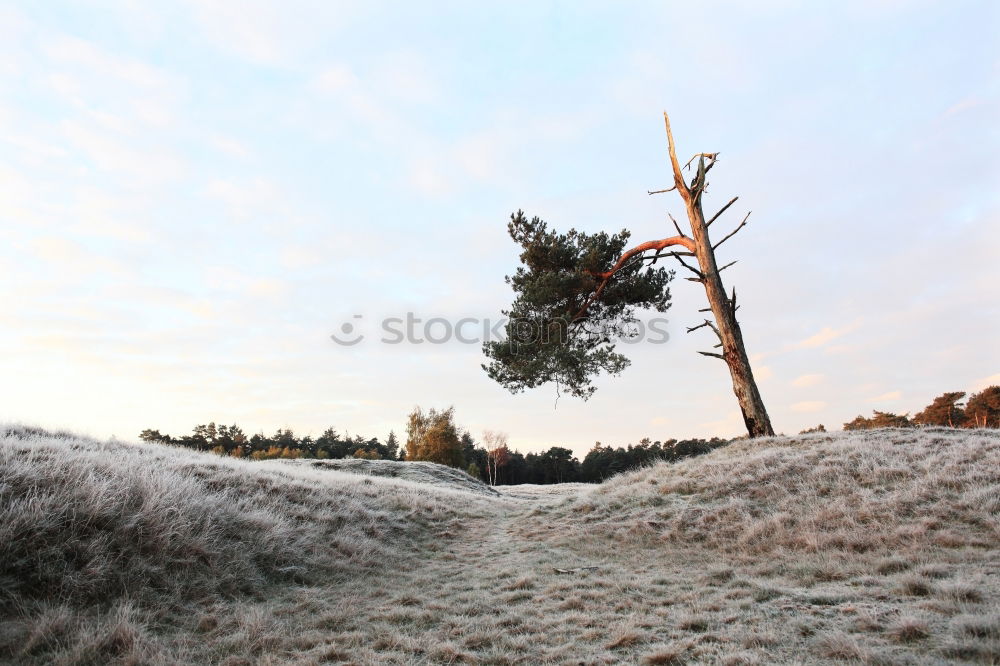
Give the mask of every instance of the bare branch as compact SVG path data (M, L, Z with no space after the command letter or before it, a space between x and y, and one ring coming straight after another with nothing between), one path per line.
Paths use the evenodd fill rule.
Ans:
M718 268L718 272L720 273L727 268L735 264L739 260L735 260L725 265L720 268Z
M711 312L711 307L707 307L709 308L703 308L698 310L698 312Z
M690 166L692 162L696 159L701 158L706 158L711 160L711 164L715 162L719 153L698 153L693 156L685 165L686 169L690 170Z
M734 235L742 228L747 224L747 220L752 211L745 216L740 224L731 232L721 240L717 243L712 246L713 251L719 247L723 243Z
M671 246L680 245L692 253L696 250L694 244L691 239L684 237L676 236L659 240L646 242L634 247L622 254L616 263L609 271L601 273L591 273L596 277L606 280L623 267L628 260L635 256L649 250L654 250L658 251Z
M694 273L701 279L705 277L703 273L699 270L693 267L688 264L682 259L681 255L675 252L670 252L669 254L678 260L680 264L690 271Z
M597 566L583 566L570 569L568 568L563 568L553 567L555 573L562 574L574 574L585 571L596 570L600 568Z
M640 255L638 261L643 261L642 253L651 250L656 250L658 255L660 250L676 245L681 245L693 254L695 247L693 241L685 237L674 236L659 240L646 242L638 245L625 252L609 271L599 273L595 272L589 272L592 276L601 280L596 290L572 318L570 322L574 322L582 317L591 304L599 298L612 276L624 267L628 261L637 255Z
M706 223L706 228L709 226L720 216L734 203L738 200L738 196L732 199L724 206L710 219Z
M723 360L726 358L722 355L714 352L698 351L698 353L705 356L717 358Z
M706 319L703 323L693 327L687 329L687 332L690 333L701 328L705 327L709 327L719 338L721 341L721 334L718 329L710 320Z
M646 194L651 195L670 192L675 190L676 188L677 190L676 184L675 186L667 189L663 189L654 191L648 191L648 189Z
M665 127L668 140L668 149L674 180L675 186L686 202L690 197L690 192L685 184L680 165L676 154L676 150L670 126L669 116L665 110L664 114Z
M681 237L686 237L686 236L679 226L679 225L674 217L668 211L668 215L675 227Z
M685 278L685 280L695 282L704 283L706 279L702 278L692 278L688 277L690 278Z

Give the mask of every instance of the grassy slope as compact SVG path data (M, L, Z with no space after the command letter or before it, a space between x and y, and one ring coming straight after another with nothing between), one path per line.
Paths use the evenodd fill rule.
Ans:
M370 663L787 663L833 660L881 663L1000 662L1000 436L986 432L906 431L808 436L738 443L702 458L659 465L615 478L600 486L518 487L496 498L429 468L430 484L280 463L249 464L169 449L0 430L0 654L20 662Z
M409 462L403 464L393 461L346 458L333 460L297 459L280 461L287 465L310 467L314 469L329 470L411 481L445 488L458 489L489 496L498 496L496 491L463 471L429 462Z
M17 655L20 661L102 662L116 655L140 660L219 659L231 648L261 652L243 627L243 603L306 587L359 579L422 550L433 537L457 518L454 491L428 492L424 486L405 481L380 481L345 473L291 467L275 463L255 464L163 446L109 443L12 427L0 429L0 653ZM203 640L185 640L198 628L192 623L205 608L215 608L210 625L228 624L233 646L225 640L206 652ZM162 640L163 631L177 635Z

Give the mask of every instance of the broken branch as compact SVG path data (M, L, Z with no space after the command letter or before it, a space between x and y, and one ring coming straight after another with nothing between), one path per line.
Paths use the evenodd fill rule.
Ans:
M704 278L704 274L699 270L691 266L684 261L679 253L673 252L668 253L678 260L682 266L689 270L695 274L700 278Z
M711 160L710 164L715 162L719 153L698 153L693 156L685 165L686 169L690 170L690 166L692 162L696 159L701 158L706 158Z
M739 260L735 260L718 269L719 274L720 273L727 268L735 264Z
M681 237L686 237L686 236L673 216L668 211L668 215L675 227Z
M709 226L720 216L734 203L738 200L738 196L732 199L726 204L710 219L706 223L706 228Z
M596 566L583 566L585 567L567 568L563 568L553 567L555 573L564 574L571 574L578 573L584 571L596 570L600 567Z
M687 332L690 333L694 331L707 326L721 339L721 334L718 329L710 320L706 319L703 323L693 327L687 329Z
M685 201L689 201L690 193L684 181L679 162L677 157L668 114L664 111L664 117L665 125L668 141L668 150L675 183L674 188L680 192Z
M734 235L742 228L746 225L748 218L752 211L745 216L740 224L731 232L721 240L717 243L712 246L713 251L719 247L723 243Z

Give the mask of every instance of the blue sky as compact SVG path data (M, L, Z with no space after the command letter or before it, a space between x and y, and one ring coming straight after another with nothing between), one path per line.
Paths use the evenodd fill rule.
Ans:
M724 365L694 353L710 344L703 330L686 336L705 300L696 284L674 281L669 344L630 346L631 367L584 403L543 388L513 397L484 376L478 345L381 345L374 338L384 316L496 317L511 299L502 277L515 269L517 252L504 230L509 212L521 208L559 228L631 230L637 242L671 234L666 212L683 213L678 199L644 194L669 182L661 112L669 110L681 153L721 151L706 207L742 197L715 229L721 234L752 209L751 224L720 250L720 261L741 260L724 274L740 295L743 332L775 427L789 433L821 422L834 427L872 409L915 412L944 390L972 390L1000 381L998 101L1000 12L992 2L545 3L123 2L9 3L0 9L0 298L0 418L132 439L145 426L178 434L209 420L239 423L251 431L290 427L315 434L328 425L377 437L401 428L411 407L455 405L458 421L474 433L501 428L522 451L561 444L583 454L596 440L617 445L638 439L741 434L742 424ZM329 341L344 321L356 322L367 340L348 349Z

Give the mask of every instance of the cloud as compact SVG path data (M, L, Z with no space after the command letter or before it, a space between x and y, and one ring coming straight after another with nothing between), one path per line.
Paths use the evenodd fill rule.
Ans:
M138 185L161 185L178 179L184 172L182 160L168 150L155 147L137 148L135 143L122 141L104 132L90 128L77 121L64 122L62 128L67 138L101 170L116 173L132 181Z
M453 191L453 183L446 175L443 169L434 160L423 158L413 162L410 168L408 182L415 190L432 197L439 197L447 195Z
M190 0L187 4L192 10L195 23L210 44L221 51L256 64L278 67L287 67L307 60L314 51L332 40L357 14L365 9L366 3L339 0L335 3L318 0L301 0L291 7L265 0Z
M821 374L805 374L798 377L791 382L793 386L802 388L814 386L820 383L825 379L825 375Z
M325 93L341 93L355 90L359 84L358 78L354 73L351 68L341 63L337 63L327 67L313 79L311 86L314 90Z
M977 392L991 386L1000 386L1000 373L997 373L976 381L972 387L972 391Z
M244 182L218 179L211 181L205 188L206 195L223 203L226 207L231 217L236 220L246 220L256 215L266 215L273 214L280 209L280 202L284 199L276 186L269 181L261 178L257 178Z
M856 322L839 329L835 329L830 327L824 327L817 333L795 344L793 348L800 349L817 348L825 345L833 340L857 329L860 323Z
M283 248L280 253L279 260L282 266L289 269L297 269L316 265L322 262L322 257L321 253L310 247L300 246L295 245Z
M268 298L277 297L287 292L289 288L288 284L278 279L267 277L256 277L237 270L226 267L213 266L207 269L205 276L205 284L211 288L256 297Z
M253 153L247 145L236 139L218 134L214 134L208 140L210 145L220 152L234 158L245 160L253 157Z
M99 273L107 273L119 276L125 275L130 272L124 264L109 257L92 252L79 243L63 237L37 237L31 241L30 246L34 255L41 260L51 264L57 273L61 275L73 274L77 275Z
M113 78L133 85L151 90L162 90L170 88L175 83L175 79L162 70L136 59L115 55L89 42L78 38L60 35L49 38L43 45L43 50L49 58L58 63L67 64L89 70L103 78Z
M219 49L257 63L275 65L287 58L287 45L282 27L284 15L299 13L294 11L283 11L275 4L247 0L240 2L228 2L224 0L200 0L191 4L196 22L206 37Z
M803 402L798 402L791 405L791 411L806 413L820 411L826 407L827 403L823 401L801 401Z
M738 410L728 412L723 419L704 422L698 425L698 431L703 433L707 437L731 437L741 433L745 433L746 427L741 414Z
M873 403L893 401L899 400L902 396L902 392L897 390L884 393L873 397L869 399L869 402Z

